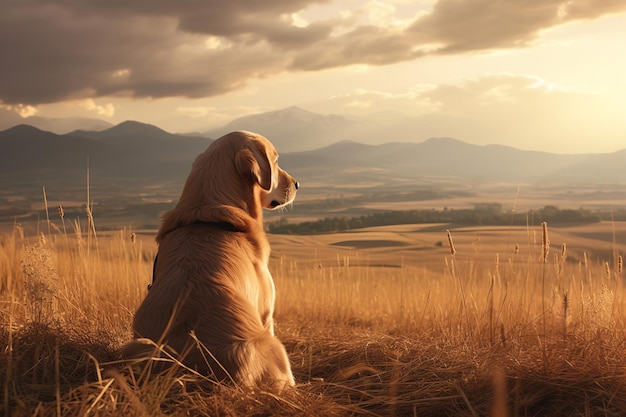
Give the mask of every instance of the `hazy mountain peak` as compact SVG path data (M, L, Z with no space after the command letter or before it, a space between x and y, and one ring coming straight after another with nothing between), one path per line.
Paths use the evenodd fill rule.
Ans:
M246 130L261 134L271 140L280 152L289 152L310 150L325 146L346 138L344 133L353 126L353 122L342 116L336 115L325 115L312 112L295 106L264 113L245 116L234 120L222 127L205 133L204 135L210 137L219 137L231 131L238 130Z
M291 106L286 108L277 110L270 112L267 113L270 114L279 114L295 116L320 116L320 115L301 108L297 106Z
M260 123L266 122L270 123L274 123L278 121L290 123L296 122L315 123L329 119L336 120L342 120L349 124L349 120L341 116L329 114L330 115L325 115L309 111L296 106L286 108L258 114L247 115L232 121L228 125L238 124L247 122Z
M277 118L285 120L297 120L305 122L312 122L327 121L329 120L342 123L351 124L350 120L343 116L334 114L321 114L309 111L296 106L291 106L291 107L269 112L263 114L270 118Z
M474 145L460 140L448 137L432 137L422 142L423 145L432 146L452 146L456 147L463 146L472 147L476 147L479 145Z
M25 124L18 124L2 132L6 134L6 135L17 136L40 135L44 135L57 136L56 134L42 130L38 128L31 125Z
M334 153L338 155L344 155L345 152L354 152L358 149L368 148L375 148L377 145L370 145L351 140L342 140L326 146L313 151L309 151L307 152L322 153L329 152Z
M105 130L101 132L107 136L117 136L122 135L126 136L145 135L149 134L161 136L164 135L169 135L169 133L162 129L156 126L149 124L136 121L129 120L121 123L115 126Z

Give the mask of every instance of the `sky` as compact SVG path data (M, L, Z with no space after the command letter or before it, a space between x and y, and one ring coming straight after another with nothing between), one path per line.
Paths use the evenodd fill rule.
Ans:
M364 116L392 112L438 120L434 130L410 132L405 139L421 142L429 136L451 136L475 144L501 144L519 148L563 153L612 152L626 147L626 0L177 0L0 0L0 112L26 118L34 116L49 118L81 117L102 119L114 124L131 119L153 124L172 132L205 131L241 116L296 106L318 113Z

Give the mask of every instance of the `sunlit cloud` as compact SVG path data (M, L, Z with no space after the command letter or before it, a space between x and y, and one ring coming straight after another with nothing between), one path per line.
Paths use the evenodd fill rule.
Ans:
M418 84L402 92L396 93L384 91L365 89L355 89L349 92L331 97L328 101L335 106L344 106L356 110L364 110L375 111L392 110L408 112L412 114L432 113L439 110L441 104L429 98L427 93L437 87L433 85Z
M428 12L422 11L415 13L415 15L401 18L397 16L396 7L391 2L379 0L370 0L364 7L364 11L367 17L367 23L372 25L399 30L403 30L410 26L417 18L426 14Z
M75 102L76 107L82 108L89 111L94 112L98 115L106 117L113 117L115 113L115 106L111 103L102 104L98 104L92 99L87 99L81 100Z
M132 71L128 68L124 68L120 69L113 71L112 76L114 78L126 78L130 76L131 72Z
M0 105L0 108L16 113L23 118L27 118L36 115L39 111L35 106L20 104L15 105Z
M301 28L305 28L310 25L310 22L305 19L298 13L292 13L284 17L289 20L293 26Z
M213 36L209 36L204 42L205 47L210 50L216 50L231 48L233 43L222 37Z

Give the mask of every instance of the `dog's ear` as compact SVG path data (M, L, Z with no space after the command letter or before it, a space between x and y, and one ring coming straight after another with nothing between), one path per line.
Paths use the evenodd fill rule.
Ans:
M272 179L271 165L269 159L265 150L259 145L252 143L242 149L237 155L236 160L237 169L245 176L251 176L264 190L268 191L271 189Z

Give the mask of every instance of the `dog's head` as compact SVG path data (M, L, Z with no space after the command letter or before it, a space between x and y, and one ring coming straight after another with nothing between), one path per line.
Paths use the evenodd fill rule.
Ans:
M251 223L246 218L262 221L262 208L275 209L289 204L294 200L299 184L295 179L278 166L278 154L271 142L262 136L250 132L239 131L228 134L218 139L196 158L186 182L179 201L175 208L164 215L162 226L157 237L158 242L170 231L182 226L202 222L228 222L240 229L248 229Z
M278 165L278 154L272 143L264 137L250 132L238 131L230 134L220 139L233 140L241 144L235 156L235 161L237 169L244 180L253 187L258 187L260 192L260 202L262 207L268 209L274 209L285 206L294 200L299 183Z

